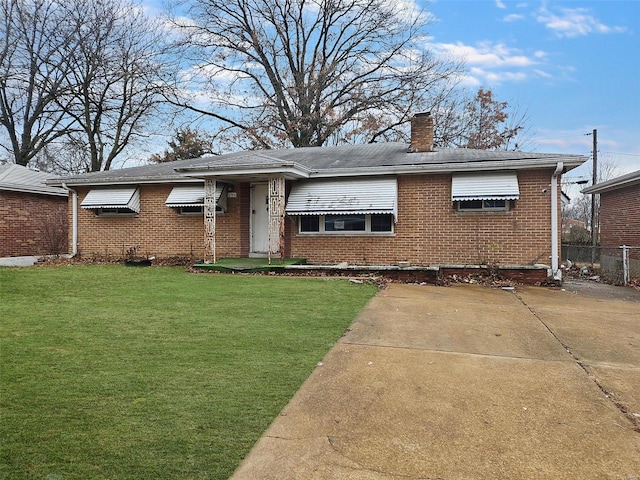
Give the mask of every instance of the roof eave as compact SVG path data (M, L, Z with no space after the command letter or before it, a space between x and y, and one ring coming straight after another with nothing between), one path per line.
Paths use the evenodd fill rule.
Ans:
M59 196L64 197L68 196L68 192L63 190L59 190L54 187L48 187L41 188L35 187L31 188L31 187L22 185L0 184L0 190L12 191L16 192L36 194L52 196Z
M279 175L291 180L309 178L312 171L309 169L297 163L281 163L283 164L259 165L238 165L228 166L212 165L204 167L187 167L175 169L176 171L187 177L198 178L217 177L221 179L228 177L232 178L245 177L266 176Z
M622 179L614 179L610 181L599 184L593 185L582 190L581 189L581 193L586 194L598 194L630 186L637 184L640 184L640 176L635 175L630 178Z
M522 170L555 168L560 161L566 170L570 170L581 165L586 161L586 157L565 157L559 156L546 158L533 162L529 159L522 160L498 161L464 162L427 165L422 164L416 165L408 165L390 166L329 169L317 170L312 173L310 178L316 178L363 175L435 174L458 172L471 172L505 170Z
M142 184L177 183L193 183L195 179L187 178L182 175L173 175L171 176L155 176L151 177L147 176L138 177L122 178L94 179L61 179L47 180L46 184L50 186L62 186L66 185L67 187L92 186L117 185L138 185Z

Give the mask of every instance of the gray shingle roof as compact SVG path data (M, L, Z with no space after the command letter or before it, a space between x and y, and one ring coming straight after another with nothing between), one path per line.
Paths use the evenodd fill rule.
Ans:
M52 174L34 171L20 165L14 164L4 164L0 166L0 190L6 190L57 196L68 196L68 192L64 189L45 185L45 181L52 178Z
M582 190L582 193L589 194L597 194L624 187L640 183L640 170L638 170L595 185Z
M386 173L424 173L442 171L494 170L551 167L561 160L569 170L585 162L587 157L575 155L442 148L431 152L410 153L407 143L387 143L343 146L236 152L213 157L208 157L101 172L89 173L61 179L71 185L111 183L185 181L184 172L196 170L211 172L245 168L269 169L288 165L310 172L310 176L317 177L340 175L357 176Z

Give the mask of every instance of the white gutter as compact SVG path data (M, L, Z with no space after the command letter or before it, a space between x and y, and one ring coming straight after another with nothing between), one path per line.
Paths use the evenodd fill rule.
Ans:
M564 167L563 162L558 162L556 168L551 177L551 274L555 280L562 280L562 273L559 267L559 258L558 251L559 247L558 230L558 178L562 173Z
M78 199L76 191L67 187L66 183L62 182L62 188L63 188L72 194L72 247L71 256L74 257L77 255L78 237Z
M314 170L310 173L309 178L327 178L357 176L398 175L425 174L434 174L468 172L499 171L512 171L555 167L559 162L568 167L576 167L582 164L574 162L568 163L557 159L541 161L534 163L528 160L517 160L511 161L507 164L502 161L498 161L455 163L453 162L437 164L418 164L389 166L345 168Z

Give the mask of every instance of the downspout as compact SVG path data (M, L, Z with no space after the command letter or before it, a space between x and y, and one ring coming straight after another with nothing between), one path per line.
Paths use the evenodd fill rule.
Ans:
M74 190L69 188L66 183L62 183L62 187L66 190L72 194L72 247L71 256L72 258L77 255L78 235L78 201L77 192Z
M556 280L560 281L562 278L562 273L559 267L559 257L558 252L559 248L558 229L558 177L563 173L563 162L558 162L556 168L551 177L551 275Z

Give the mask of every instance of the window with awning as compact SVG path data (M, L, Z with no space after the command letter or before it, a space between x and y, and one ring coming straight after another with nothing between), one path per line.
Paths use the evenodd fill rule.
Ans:
M501 172L499 173L454 174L452 178L452 201L504 200L515 200L519 199L519 187L516 172Z
M486 173L462 174L453 174L452 179L452 199L460 212L487 211L508 211L511 207L511 202L519 199L519 187L516 172L488 172Z
M397 218L397 183L396 178L385 178L383 179L357 179L307 182L294 184L286 205L286 212L290 215L328 215L369 214L387 214Z
M114 188L92 189L87 195L81 203L81 208L92 210L99 214L132 214L140 212L140 195L138 187L128 187L124 188Z
M286 212L292 216L299 216L299 234L365 234L372 235L393 233L394 224L397 219L397 178L377 178L375 179L352 179L298 183L294 185L287 201Z
M183 213L195 213L202 212L204 205L204 185L183 185L174 187L165 202L167 207L180 209ZM216 211L221 212L226 211L227 207L226 184L221 183L217 183L215 195L216 201Z

